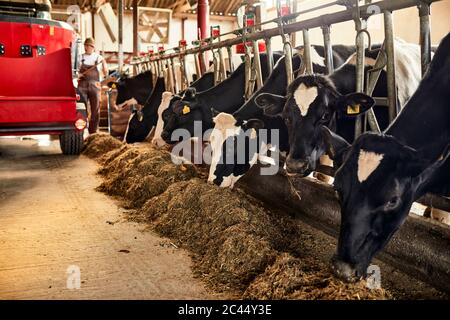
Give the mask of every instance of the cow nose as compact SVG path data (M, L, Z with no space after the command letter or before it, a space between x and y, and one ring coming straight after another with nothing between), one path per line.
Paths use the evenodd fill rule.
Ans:
M334 275L338 278L344 280L342 281L351 282L355 282L359 280L363 277L363 274L356 268L352 265L342 260L337 256L335 254L331 260L332 270Z
M288 173L293 173L304 174L309 168L309 163L308 161L304 161L291 158L293 157L288 156L286 160L286 169Z
M169 135L167 131L163 131L161 134L161 138L165 141L167 142L169 139Z

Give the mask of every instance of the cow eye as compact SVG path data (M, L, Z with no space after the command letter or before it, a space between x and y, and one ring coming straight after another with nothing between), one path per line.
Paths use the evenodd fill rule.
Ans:
M386 203L385 208L387 210L391 210L397 208L400 203L401 200L400 197L396 196L394 196Z

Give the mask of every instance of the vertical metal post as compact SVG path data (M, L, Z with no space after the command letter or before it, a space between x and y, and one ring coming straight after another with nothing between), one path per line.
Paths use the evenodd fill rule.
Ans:
M290 84L294 79L293 69L292 62L292 48L290 43L289 42L285 42L284 45L284 49L283 49L285 57L285 62L287 78L287 83Z
M246 47L245 45L246 50L245 59L245 88L245 100L249 99L253 92L254 84L254 82L252 78L252 60L248 51L247 45Z
M256 87L257 89L261 88L263 84L262 75L261 65L259 48L258 43L257 41L252 41L253 51L253 60L254 68L256 75Z
M421 2L418 7L419 11L420 23L420 38L421 52L421 56L422 78L426 72L431 61L431 45L430 22L430 3Z
M158 60L157 63L158 73L160 77L164 77L164 71L163 64L162 60Z
M198 54L194 54L194 59L196 71L196 72L199 79L202 75L201 66L200 67L200 62L199 58L200 58Z
M229 68L230 72L233 72L234 70L233 59L233 55L232 48L233 47L229 46L227 48L229 63Z
M123 66L123 15L123 0L118 0L118 66L119 72L122 72Z
M220 81L222 81L226 79L226 69L225 62L222 50L222 46L221 48L218 48L219 65L220 77ZM218 41L220 42L221 41L220 37L218 37Z
M292 9L292 13L293 13L297 12L298 8L298 1L296 0L292 0L290 4L290 8ZM297 36L296 32L292 32L290 36L291 40L291 43L294 48L296 47L297 41ZM295 19L291 19L289 23L295 23L297 19L298 18L293 18Z
M169 87L171 92L175 94L176 93L175 91L174 80L172 71L172 67L170 59L165 60L165 62L166 62L168 86Z
M170 58L170 66L171 66L169 71L171 72L172 76L172 82L173 92L175 95L178 91L178 90L176 78L175 62L174 58ZM169 61L168 62L169 64Z
M215 50L212 50L213 62L214 81L214 85L217 85L220 81L220 67L218 62L217 55L214 51Z
M323 40L324 40L325 62L327 69L327 74L329 74L333 73L334 69L333 58L331 40L330 34L331 34L329 25L324 25L326 26L322 26Z
M95 8L91 10L91 29L92 37L96 38L95 29L95 20L96 10Z
M386 53L387 57L387 86L389 109L389 121L392 122L396 117L398 112L397 105L396 88L395 71L395 61L394 40L393 19L393 15L391 11L385 10L384 13L385 42Z
M303 37L304 49L304 53L303 57L306 68L306 70L305 68L307 74L312 74L313 72L312 66L311 51L310 41L309 36L309 32L307 29L303 29Z
M152 63L152 67L154 68L152 68L154 75L155 73L158 78L160 75L158 66L158 62L154 61Z
M273 69L274 65L273 53L272 52L271 38L266 38L265 40L266 48L266 52L267 64L269 69L269 73L271 73Z
M364 33L360 32L357 37L356 42L357 55L356 68L356 89L355 87L356 92L364 92L364 84L365 62L365 42ZM356 117L355 126L355 138L359 136L363 130L363 120L361 115ZM358 32L361 30L366 29L367 25L367 21L362 19L356 18L355 23L356 31ZM359 10L359 8L356 9Z
M179 58L182 69L182 75L183 79L182 84L183 86L179 89L182 90L183 90L189 87L189 83L186 60L186 55L183 55Z
M111 102L112 95L112 91L110 90L109 90L106 92L107 96L107 104L108 122L108 133L111 134L112 122Z

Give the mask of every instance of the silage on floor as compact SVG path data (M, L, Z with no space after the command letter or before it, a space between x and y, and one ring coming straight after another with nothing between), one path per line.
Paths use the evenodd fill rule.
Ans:
M266 209L264 204L239 190L224 189L205 183L199 170L193 165L175 165L171 161L169 152L150 148L139 148L121 144L115 145L108 153L94 151L101 165L99 172L105 179L98 189L110 195L117 196L125 200L124 206L136 209L129 219L148 223L155 230L193 253L195 273L209 283L212 288L222 291L239 292L242 297L248 299L381 299L391 297L385 290L371 290L365 287L363 282L356 284L346 284L332 277L328 267L314 258L315 239L299 227L295 220L282 213ZM87 148L96 144L90 141Z

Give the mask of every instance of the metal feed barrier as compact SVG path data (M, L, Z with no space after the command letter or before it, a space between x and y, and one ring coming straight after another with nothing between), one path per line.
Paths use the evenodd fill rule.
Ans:
M353 0L339 0L306 10L283 15L278 1L276 18L257 24L247 25L245 18L243 27L225 34L212 33L211 38L194 42L192 48L187 48L186 45L166 50L161 50L157 53L151 52L145 57L138 57L132 63L136 73L151 69L156 75L161 75L164 66L169 69L169 88L174 92L182 87L176 87L174 73L174 61L178 60L184 67L186 55L194 55L197 74L202 76L200 64L206 65L203 52L212 51L217 82L223 80L224 76L220 72L224 67L222 48L226 48L229 60L229 70L233 72L232 59L232 45L243 44L245 49L246 77L246 100L250 97L254 90L262 85L261 67L258 51L258 39L265 42L269 69L273 68L271 37L282 36L286 65L288 84L294 79L294 70L292 70L292 38L296 31L303 31L303 62L300 73L312 74L311 46L309 40L309 29L321 27L325 51L325 63L328 75L334 71L332 56L331 25L354 20L357 35L355 40L357 49L356 74L356 91L372 94L382 69L386 67L388 96L386 100L376 98L377 104L384 103L389 109L389 118L391 122L398 114L395 77L395 52L394 48L393 11L414 7L418 8L420 23L421 68L423 76L431 61L430 4L441 0L404 0L371 2L366 0L364 6ZM450 227L442 225L437 225L421 218L410 217L391 245L385 251L380 258L401 267L407 272L445 291L450 293L450 248ZM253 174L243 180L242 185L259 185L252 192L270 203L285 198L292 209L305 213L307 219L314 220L314 214L307 213L319 210L322 214L317 218L322 228L329 229L331 234L336 235L340 213L333 196L324 196L319 206L314 204L314 200L328 194L331 187L306 179L297 179L296 185L301 186L302 200L288 195L292 191L286 186L287 180L284 176L266 177ZM366 42L367 36L369 51L371 47L370 34L367 30L367 20L371 15L383 14L384 22L385 40L376 61L367 78L367 83L364 82L364 66ZM373 131L380 132L379 124L372 109L366 115L358 117L355 126L356 136L362 133L366 125ZM417 201L420 203L450 212L450 199L428 194ZM346 10L299 21L293 21L303 14L315 11L335 5L344 5ZM333 168L320 166L317 171L330 175L334 174ZM272 181L281 189L276 192L264 190L265 185L273 186ZM276 28L260 30L261 26L270 23L278 23ZM410 255L402 249L405 245L415 241L418 245L409 245ZM417 232L415 240L404 230ZM187 84L187 75L182 71L183 83ZM233 38L222 40L225 36L233 36Z

